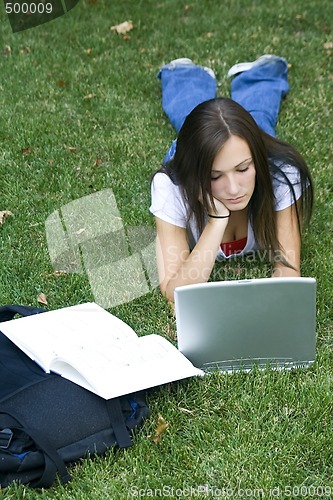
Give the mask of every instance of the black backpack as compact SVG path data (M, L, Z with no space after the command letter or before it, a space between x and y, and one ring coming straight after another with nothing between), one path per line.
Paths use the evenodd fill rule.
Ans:
M71 464L88 455L102 455L113 446L124 448L132 445L131 432L140 425L149 413L144 392L106 400L53 373L47 374L4 335L0 331L0 486L5 487L15 481L38 488L48 488L53 484L58 473L63 484L71 479L65 464ZM12 319L17 314L24 316L41 313L48 314L43 309L26 306L2 306L0 310L0 322Z

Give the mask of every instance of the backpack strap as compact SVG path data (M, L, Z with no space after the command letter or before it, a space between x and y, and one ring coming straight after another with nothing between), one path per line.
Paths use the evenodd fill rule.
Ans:
M39 449L43 452L45 461L45 467L41 479L31 483L31 486L37 488L47 488L53 485L56 473L58 470L62 484L65 484L71 480L71 477L64 462L59 455L54 447L45 436L41 435L39 430L28 428L22 429L28 434L35 443Z
M58 471L60 475L61 481L64 484L70 481L71 477L67 470L66 466L54 447L45 436L41 434L39 430L26 427L16 417L9 413L0 411L1 419L0 421L3 428L2 433L8 434L8 432L17 429L26 433L33 441L37 448L43 452L45 465L42 476L37 480L30 483L32 487L39 488L50 488L54 482L56 473ZM10 443L10 441L8 437L8 447Z
M106 400L106 405L110 421L112 427L119 447L122 448L126 448L132 446L132 441L128 430L125 424L124 419L123 413L121 408L120 399L118 398L114 398L112 399Z
M41 308L30 306L10 305L0 306L0 322L2 322L12 320L15 315L18 314L22 316L30 316L30 315L48 312Z

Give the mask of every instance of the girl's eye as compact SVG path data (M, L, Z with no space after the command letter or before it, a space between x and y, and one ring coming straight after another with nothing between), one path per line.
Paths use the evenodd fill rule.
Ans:
M238 169L238 172L245 172L249 170L250 166L254 165L253 164L253 160L251 158L248 163L244 164L241 168Z

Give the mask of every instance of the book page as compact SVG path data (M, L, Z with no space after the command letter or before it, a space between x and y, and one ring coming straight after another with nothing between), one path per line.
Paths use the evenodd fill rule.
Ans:
M51 366L52 370L62 375L107 399L167 383L196 375L203 375L202 371L194 367L191 362L166 339L154 334L134 339L128 339L124 342L107 342L95 345L93 355L84 347L77 351L76 359L72 363L72 374L64 359L59 357L52 362ZM80 373L84 373L85 381L81 377Z
M32 359L38 363L46 372L50 371L52 360L59 357L66 359L68 363L75 360L82 347L92 353L98 343L104 342L108 345L113 342L115 343L126 342L128 338L134 340L138 338L131 327L96 304L88 303L17 319L1 323L1 331Z
M192 365L171 343L159 335L137 336L133 329L121 320L95 304L88 303L1 323L1 329L4 334L33 359L46 371L53 371L91 391L107 399L203 373Z

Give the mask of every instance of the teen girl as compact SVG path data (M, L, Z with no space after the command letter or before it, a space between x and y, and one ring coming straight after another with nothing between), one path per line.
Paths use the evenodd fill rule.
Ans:
M274 130L282 97L288 92L287 61L281 57L266 55L251 63L242 63L232 67L227 76L234 76L231 86L231 98L216 98L216 79L211 69L197 66L188 59L178 59L163 67L159 74L162 84L162 106L179 135L165 157L163 166L153 178L151 211L156 218L158 271L161 291L170 301L177 286L208 281L216 259L223 260L258 250L264 251L273 265L273 276L288 277L300 275L301 221L309 221L312 209L313 191L310 173L302 156L290 145L276 139Z

